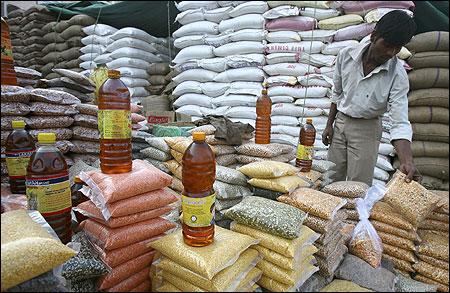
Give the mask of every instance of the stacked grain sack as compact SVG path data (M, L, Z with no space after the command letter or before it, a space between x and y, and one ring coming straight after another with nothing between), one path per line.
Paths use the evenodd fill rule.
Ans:
M261 256L254 246L258 241L252 237L215 226L214 241L206 247L193 247L184 243L182 232L178 231L155 241L150 244L160 255L151 268L150 273L154 292L252 292L256 287L255 282L261 278L261 270L256 267L257 263L261 260Z
M266 39L268 43L266 52L267 65L263 68L270 77L265 81L269 87L268 91L273 104L272 109L272 141L297 146L300 129L297 125L305 123L305 117L313 117L313 123L317 131L317 138L320 139L322 131L326 123L327 118L324 110L330 107L329 95L332 84L332 80L320 74L320 67L330 67L334 64L335 56L320 54L324 46L324 43L331 42L334 30L317 30L317 21L339 15L338 11L329 8L325 1L314 2L302 2L294 3L287 1L268 1L269 5L272 9L265 13L267 34ZM318 139L314 147L318 151L327 149Z
M346 211L341 208L346 204L347 200L315 190L308 188L298 188L290 194L278 197L276 200L289 204L298 208L309 215L304 222L305 225L321 235L316 246L318 250L316 257L320 269L319 272L324 278L331 279L334 275L334 273L339 266L348 250L347 243L350 237L349 233L345 234L340 232L345 225L344 221L347 217Z
M264 20L262 15L268 8L266 3L262 1L254 1L243 3L234 7L237 3L232 1L220 2L224 7L219 8L219 3L215 1L200 2L194 1L183 1L176 6L181 12L176 18L183 26L173 33L174 40L174 46L181 50L173 61L176 65L174 69L178 74L172 79L177 85L172 94L178 99L173 104L177 112L191 116L193 121L209 114L215 114L227 116L233 121L240 121L254 125L256 117L256 101L261 92L265 74L259 67L265 64L264 52L265 46Z
M234 220L231 224L231 230L248 235L260 241L255 248L259 251L263 259L257 265L263 274L258 283L261 287L274 292L294 292L318 270L313 254L318 250L312 245L320 236L316 233L302 224L308 214L286 204L258 197L246 197L241 203L226 211L226 216Z
M236 157L237 162L243 165L255 162L272 161L276 161L280 162L287 163L294 159L296 154L294 146L288 145L275 143L265 144L256 144L253 142L247 142L235 148L238 154Z
M101 259L113 269L108 274L100 278L98 284L98 290L115 292L120 291L131 291L138 286L137 292L149 291L150 287L149 269L155 253L147 244L153 240L164 235L170 230L176 227L174 223L165 219L166 215L175 209L176 202L179 206L179 197L165 188L170 184L171 178L148 163L140 160L133 160L133 169L130 173L109 175L103 174L97 170L80 173L80 178L89 185L84 187L82 192L91 199L78 205L77 210L90 218L81 223L81 227L99 250ZM144 288L140 288L141 284Z
M42 38L49 44L44 48L47 53L42 59L46 64L42 69L42 72L46 79L51 79L60 76L56 73L50 71L54 68L68 69L72 71L81 72L82 70L80 67L81 60L78 58L83 54L79 51L83 45L81 41L86 35L83 29L95 23L95 19L87 15L80 15L82 14L73 16L69 19L47 24L46 27L47 34Z
M39 5L35 5L23 12L23 14L16 16L17 21L12 21L18 25L12 27L14 33L11 35L13 48L13 52L15 59L17 56L17 63L18 65L40 71L42 71L42 67L45 65L43 49L47 43L43 37L45 34L44 26L49 22L53 21L57 18L44 6ZM18 13L13 12L13 16ZM20 32L17 31L20 26Z
M412 146L415 165L424 177L423 185L430 189L448 190L449 167L448 163L449 151L449 130L448 95L449 91L448 72L449 32L434 31L415 35L407 47L414 55L407 61L413 69L408 75L410 83L410 91L408 95L409 105L409 116L413 129L413 141Z
M28 68L21 67L15 66L14 69L16 73L18 86L24 87L30 89L35 88L38 82L39 81L37 80L41 78L41 73L35 70Z
M21 37L21 27L20 22L21 24L22 17L24 10L20 9L16 9L8 13L8 17L6 20L8 24L9 28L11 43L13 51L14 65L17 66L22 66L25 60L22 52L15 51L15 47L19 47L19 51L22 51L23 41Z

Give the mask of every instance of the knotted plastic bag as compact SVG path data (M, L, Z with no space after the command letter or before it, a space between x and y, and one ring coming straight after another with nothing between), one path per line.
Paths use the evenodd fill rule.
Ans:
M375 268L380 267L383 250L382 242L375 229L369 220L370 212L375 203L383 198L386 191L385 187L378 185L374 185L368 189L367 193L364 200L359 198L356 201L356 206L359 216L359 221L354 230L349 247L351 253L367 262Z

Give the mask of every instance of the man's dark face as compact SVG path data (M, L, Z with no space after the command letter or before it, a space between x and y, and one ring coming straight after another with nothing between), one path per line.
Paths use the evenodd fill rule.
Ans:
M401 45L393 45L385 41L383 37L377 36L374 32L371 37L371 57L376 63L380 65L383 64L395 56L399 53L402 47Z

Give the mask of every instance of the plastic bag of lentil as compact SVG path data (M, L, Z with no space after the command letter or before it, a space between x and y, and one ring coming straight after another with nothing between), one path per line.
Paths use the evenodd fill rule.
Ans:
M284 194L285 193L279 192L277 192L265 189L257 188L253 187L252 189L254 197L255 196L256 196L273 200L277 200L278 197Z
M238 204L227 210L226 215L229 218L241 224L254 228L282 237L289 239L293 239L299 237L302 223L307 216L307 214L296 208L283 203L277 202L259 197L250 196L245 198Z
M414 241L410 240L380 231L378 234L383 243L385 243L401 248L408 250L415 251L415 248Z
M450 270L449 265L449 263L438 259L433 257L431 257L424 255L418 254L417 257L421 260L429 264L445 270Z
M14 102L29 103L30 99L30 91L24 88L19 86L5 85L1 85L1 102Z
M148 158L164 162L169 160L172 159L172 155L170 153L166 153L156 148L150 146L142 150L140 150L140 153L144 154Z
M448 262L449 260L448 237L434 233L431 231L419 230L419 235L422 241L417 247L417 253L432 257Z
M251 178L269 179L273 178L277 178L285 176L290 176L296 174L299 170L299 169L289 164L280 162L270 161L266 161L262 162L257 162L248 164L243 166L238 169L238 171Z
M327 286L320 290L320 292L373 292L373 291L366 288L360 286L352 282L344 280L340 280L336 279L329 284Z
M351 253L359 257L367 262L375 268L380 267L383 250L383 244L375 229L369 220L370 211L376 202L383 198L386 191L384 187L380 185L374 185L368 189L367 193L364 199L357 199L356 206L359 216L359 221L355 228L349 245L349 249Z
M286 270L281 268L277 265L267 261L263 259L256 265L266 276L270 276L274 280L280 283L292 286L296 285L298 281L298 274L297 270ZM300 263L298 263L298 268L303 268L307 266L307 265L311 265L315 264L315 260L314 256L310 255L300 260Z
M313 160L311 169L317 171L321 173L324 173L330 170L336 166L333 162L325 160Z
M166 162L164 162L164 166L177 178L180 180L182 180L182 165L180 164L175 160L170 160Z
M348 250L346 246L342 245L337 247L335 251L332 253L333 257L330 257L326 259L322 258L323 257L316 256L317 264L320 270L319 271L320 274L325 277L332 277L344 258L344 257Z
M376 203L372 209L370 216L370 218L376 220L380 222L394 226L401 229L409 231L414 229L413 225L407 221L387 203L381 201Z
M299 261L303 259L316 253L318 250L315 245L307 245L303 247L298 252L296 256L291 258L286 257L276 252L266 248L260 245L255 245L255 249L259 251L264 260L266 260L286 270L294 270L299 266Z
M276 191L278 192L289 193L300 187L310 187L310 184L299 177L295 175L290 176L286 176L273 179L265 179L253 178L248 181L249 184L255 187Z
M242 201L242 197L237 197L239 198L225 199L216 199L215 204L215 210L218 211L222 211L226 209L228 209L238 204Z
M168 144L166 143L164 138L160 137L149 137L144 140L149 144L149 145L157 149L166 153L168 153L170 152L170 148Z
M131 290L142 283L143 282L149 279L149 275L150 269L151 268L147 267L129 277L117 284L111 288L110 288L104 291L109 292L127 292Z
M234 185L226 183L219 181L215 181L213 186L216 193L216 198L219 199L229 199L242 197L246 197L252 195L252 194L249 188L242 186Z
M429 284L433 284L438 286L437 292L449 292L449 286L445 284L443 284L434 280L424 276L420 274L417 274L414 278L419 281Z
M245 175L241 172L224 166L217 165L216 168L216 180L230 184L234 185L238 185L246 187L247 186L247 179Z
M418 227L419 223L426 219L438 206L437 205L442 199L434 193L427 190L417 182L413 181L409 183L404 182L406 175L399 171L397 171L387 185L387 190L383 200L389 204L409 221L414 227Z
M406 230L395 227L385 223L374 220L371 220L371 222L374 227L378 232L382 232L404 238L410 240L415 241L420 240L418 234L413 230Z
M258 240L246 235L242 235L238 233L224 229L220 227L216 226L214 239L213 243L201 249L193 249L186 245L183 240L183 236L181 230L166 236L151 243L150 246L169 259L207 279L211 280L216 274L234 264L238 259L240 255L252 245L257 244Z
M382 256L384 260L388 260L392 262L395 268L399 270L411 273L414 273L415 271L412 265L413 264L409 262L383 253L383 256Z
M175 160L180 164L182 164L183 155L185 154L176 151L172 149L171 151L170 149L170 153Z
M419 262L413 265L414 270L418 273L426 277L434 280L440 283L444 284L448 284L449 282L449 274L447 270L444 270L434 266L422 261L419 261Z
M273 292L294 292L303 285L304 282L308 279L316 272L319 270L317 267L310 264L306 264L302 269L297 270L295 275L296 283L295 285L288 285L277 281L271 278L271 276L263 273L263 275L257 283L260 286Z
M149 292L151 289L151 282L150 280L146 280L138 286L131 290L129 291L132 292Z
M255 289L253 289L255 286L257 281L261 278L262 274L261 270L255 267L247 273L247 274L241 281L238 286L236 290L238 292L255 292Z
M317 171L311 170L308 172L299 172L298 175L300 177L311 184L312 185L322 177L322 173L321 173Z
M91 278L93 279L88 279L74 282L70 282L70 287L72 292L98 292L98 289L96 284L97 282L97 278Z
M389 244L385 243L383 243L383 253L388 255L408 262L413 263L417 262L417 259L413 251L404 249L399 247L393 246Z
M357 198L361 198L365 196L369 187L368 185L362 182L350 181L338 181L325 186L321 191L330 194L340 197Z
M234 164L237 163L237 156L234 154L227 154L229 155L224 155L216 156L216 161L217 165L225 166L229 166Z
M38 276L15 286L5 291L8 292L60 292L58 287L60 286L64 287L64 283L61 279L57 277L54 270Z
M324 234L329 233L333 231L339 226L341 226L341 222L346 219L347 215L346 214L343 210L339 210L336 215L333 221L329 220L325 220L321 218L310 215L305 219L304 224L305 225L317 232L320 233Z
M259 157L270 158L278 156L282 154L283 152L283 148L278 144L270 144L264 145L252 143L246 143L248 144L243 144L237 147L236 146L236 151L240 154L255 157Z

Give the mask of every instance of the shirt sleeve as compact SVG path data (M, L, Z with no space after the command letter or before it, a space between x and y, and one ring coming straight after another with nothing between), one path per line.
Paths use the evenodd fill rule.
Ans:
M335 68L333 78L333 82L332 93L331 102L335 104L339 104L338 103L342 98L342 74L341 70L342 66L341 67L342 60L342 56L341 51L338 55L336 59Z
M407 94L409 90L409 82L408 77L406 73L402 67L394 79L392 87L390 92L389 97L388 111L391 118L392 124L390 132L390 137L391 143L393 140L404 139L412 142L412 128L408 118L408 101Z

